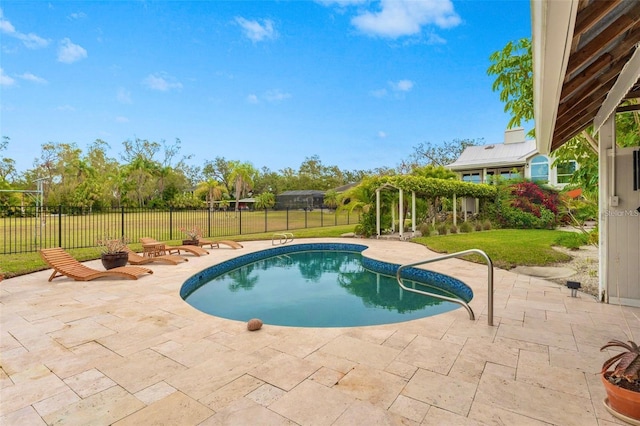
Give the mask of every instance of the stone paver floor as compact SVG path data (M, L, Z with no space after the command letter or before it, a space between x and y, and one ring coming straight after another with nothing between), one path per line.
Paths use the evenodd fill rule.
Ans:
M611 338L626 339L623 310L636 336L640 335L640 326L630 313L640 316L640 309L601 304L584 293L572 298L567 288L536 278L496 269L495 282L494 326L487 325L487 266L454 259L430 265L435 270L460 278L475 290L472 305L478 319L471 321L463 308L436 316L398 324L348 328L300 328L265 325L259 332L247 332L245 323L205 315L183 302L177 293L185 279L199 270L232 257L271 247L271 241L244 242L244 249L212 249L210 256L189 257L189 261L175 266L151 264L154 274L135 281L103 278L86 283L60 278L48 283L49 270L0 282L0 425L148 425L290 424L313 425L397 424L454 425L609 425L621 423L603 407L604 392L598 373L605 356L598 348ZM420 245L395 241L327 239L367 244L366 256L395 263L407 263L437 256ZM98 260L88 264L100 268Z

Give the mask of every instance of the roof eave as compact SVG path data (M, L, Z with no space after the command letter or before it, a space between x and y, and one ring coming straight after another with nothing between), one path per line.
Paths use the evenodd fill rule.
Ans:
M536 142L538 150L541 154L550 154L562 87L569 58L579 0L562 1L538 0L531 0L534 82L534 114L536 133Z

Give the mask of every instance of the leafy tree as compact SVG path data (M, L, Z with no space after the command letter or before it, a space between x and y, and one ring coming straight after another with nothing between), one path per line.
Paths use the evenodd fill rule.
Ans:
M202 172L206 179L214 179L225 185L228 193L233 193L234 187L234 182L232 178L232 174L234 162L228 161L223 157L216 157L213 162L209 161L205 161Z
M491 54L489 58L492 63L486 72L490 75L496 76L492 88L500 93L500 100L505 104L504 111L510 113L511 118L508 124L509 128L522 126L523 122L533 121L534 117L533 90L533 75L531 41L528 37L515 41L509 41L504 48ZM529 134L533 135L534 129Z
M255 203L254 205L255 209L262 210L273 207L276 203L276 199L273 193L267 192L263 192L255 197Z
M446 141L439 145L435 145L430 142L422 143L414 147L414 151L410 156L409 160L402 163L399 168L402 173L410 173L413 169L426 166L445 166L454 162L467 147L482 144L484 139L455 139L452 141Z
M331 209L335 209L338 205L338 197L339 195L335 189L331 189L326 191L323 198L323 202L327 207Z
M209 206L209 210L213 210L215 202L222 199L223 195L227 193L227 188L221 183L214 179L209 179L206 181L204 181L199 184L196 190L196 195L200 195L204 194Z
M236 162L232 162L231 176L230 176L234 183L235 209L237 212L239 208L239 200L252 189L254 180L257 174L257 170L249 163L242 163L238 161Z

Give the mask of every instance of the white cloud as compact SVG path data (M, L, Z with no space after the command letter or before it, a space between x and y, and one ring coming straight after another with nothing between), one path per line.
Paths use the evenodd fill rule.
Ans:
M132 103L131 94L130 92L123 88L118 88L117 94L117 98L118 102L125 104L130 104Z
M58 61L65 63L72 63L87 57L87 51L79 45L75 44L68 38L64 38L60 43L58 51Z
M44 84L48 83L46 79L37 76L31 73L24 73L18 77L22 79L31 82L42 84Z
M369 0L316 0L318 1L316 2L326 6L338 5L336 6L344 7L352 5L362 4L368 1Z
M50 42L50 41L40 37L38 35L31 33L26 34L18 31L15 28L9 21L5 19L3 13L2 9L0 9L0 32L4 33L21 41L24 46L30 49L34 49L46 47Z
M75 13L71 13L68 17L68 19L73 20L78 20L86 18L88 16L83 12L77 12Z
M391 93L385 88L374 90L370 92L370 95L374 97L383 99L384 98L393 97L397 99L401 99L404 98L404 94L411 91L413 89L414 83L413 81L405 79L397 81L389 81L388 84L391 90Z
M405 80L400 80L397 82L391 82L389 83L394 90L395 91L403 92L407 92L411 90L413 88L414 84L411 80Z
M175 81L175 79L171 77L165 76L158 74L152 74L143 79L143 84L147 87L153 90L164 91L168 91L174 89L182 89L183 85L179 82Z
M291 94L287 93L284 93L277 89L275 90L270 90L266 92L264 97L267 101L272 102L278 102L291 98Z
M15 80L6 74L2 68L0 68L0 85L3 86L11 86L15 84Z
M383 139L384 139L388 136L386 132L382 131L378 131L378 135L377 133L378 138Z
M273 103L278 103L283 101L292 97L291 93L285 93L278 89L269 90L260 96L253 94L248 95L246 99L248 103L254 104L258 104L262 101Z
M384 89L379 89L371 91L370 94L372 96L378 98L383 98L387 96L387 90L383 88Z
M122 116L117 116L115 119L116 122L121 123L128 123L129 121L130 120L126 117Z
M353 18L351 22L357 28L364 33L373 36L378 36L392 38L420 34L424 25L434 25L440 28L450 28L458 25L462 21L455 11L451 0L380 0L380 10L374 12L366 11Z
M245 36L254 42L257 42L269 39L273 39L277 38L278 34L274 28L273 21L266 19L262 20L262 24L256 20L248 20L238 16L235 21L243 30Z

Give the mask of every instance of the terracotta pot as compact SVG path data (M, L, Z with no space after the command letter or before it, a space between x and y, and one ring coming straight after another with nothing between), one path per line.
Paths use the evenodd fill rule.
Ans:
M101 260L103 265L107 270L127 265L128 260L128 256L127 252L120 252L116 253L103 253L101 256Z
M640 392L631 391L615 385L608 380L611 372L605 372L601 376L607 395L608 403L612 410L626 417L640 421Z
M187 240L182 240L182 244L185 245L191 245L198 246L199 244L199 240L197 239L185 239Z

